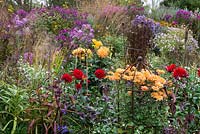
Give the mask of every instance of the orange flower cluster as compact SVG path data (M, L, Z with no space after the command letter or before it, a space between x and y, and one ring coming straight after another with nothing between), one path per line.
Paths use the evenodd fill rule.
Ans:
M100 41L95 40L97 39L92 39L92 41L94 45L93 44L94 47L97 51L97 55L101 58L105 58L109 56L110 52L109 48L105 46L102 45L104 44Z
M174 26L172 24L165 21L161 21L159 22L161 26L169 27Z
M140 89L140 90L145 91L153 91L151 94L151 96L157 100L162 100L167 97L166 93L163 88L164 88L164 85L168 83L164 78L159 75L166 73L162 70L156 70L157 74L155 74L148 70L144 70L138 71L135 67L131 67L129 66L125 69L119 68L114 72L108 72L106 78L113 81L122 80L131 81L135 83ZM170 92L167 93L170 94Z

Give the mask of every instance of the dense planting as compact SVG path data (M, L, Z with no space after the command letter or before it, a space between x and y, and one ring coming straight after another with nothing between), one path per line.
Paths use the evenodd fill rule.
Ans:
M111 2L106 0L98 1L84 1L77 2L70 1L50 2L45 5L33 8L31 3L7 2L1 2L0 17L0 133L4 134L96 134L152 134L156 133L161 134L200 134L200 69L199 58L200 60L199 41L200 13L197 11L190 11L183 9L168 10L166 7L157 12L153 10L150 12L137 1L133 2L129 1L125 2L119 0L115 2Z

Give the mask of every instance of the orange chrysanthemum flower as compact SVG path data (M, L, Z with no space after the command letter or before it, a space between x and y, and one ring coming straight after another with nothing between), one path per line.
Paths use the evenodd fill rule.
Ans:
M109 55L110 51L108 47L103 46L101 47L97 50L97 55L101 58L105 58Z

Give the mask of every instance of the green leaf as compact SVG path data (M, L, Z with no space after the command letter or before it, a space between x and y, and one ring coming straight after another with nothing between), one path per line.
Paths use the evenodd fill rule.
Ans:
M123 134L123 131L120 127L118 130L118 134Z
M3 127L2 131L6 131L5 130L7 127L13 120L11 120Z

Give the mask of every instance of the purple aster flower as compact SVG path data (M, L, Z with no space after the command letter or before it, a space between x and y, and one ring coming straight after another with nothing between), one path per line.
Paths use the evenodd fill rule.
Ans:
M170 22L173 17L171 14L166 14L165 16L164 14L163 20L169 22Z
M200 14L197 14L196 17L197 20L200 20Z
M179 19L179 18L184 19L189 19L191 16L192 15L191 12L186 10L181 9L177 11L176 14L176 18Z
M91 26L90 24L83 24L80 28L79 26L74 28L70 31L70 36L72 39L73 40L72 43L79 44L85 44L86 46L90 44L92 39L94 38L94 30Z
M23 54L25 55L23 57L25 62L28 62L31 66L33 63L33 53L31 52L27 52Z
M16 28L20 28L24 26L26 23L27 25L28 20L26 18L20 19L18 15L17 15L12 19L14 20L12 20L15 25Z
M66 125L62 126L59 126L57 127L59 134L69 134L71 132Z
M25 18L26 17L28 13L22 9L18 9L20 10L17 10L16 14L21 18Z
M176 14L176 19L178 23L188 23L186 24L190 23L191 19L191 18L193 14L192 12L185 10L181 9L177 11Z
M142 25L146 26L151 30L153 34L156 34L160 32L160 28L161 28L159 23L154 22L152 19L150 19L143 15L141 16L142 15L137 15L133 21L132 19L132 25L135 26Z

